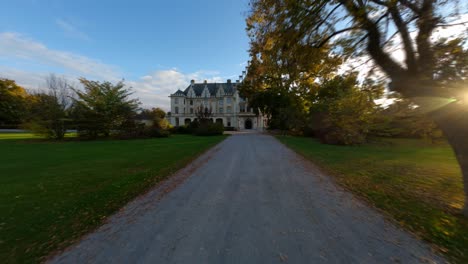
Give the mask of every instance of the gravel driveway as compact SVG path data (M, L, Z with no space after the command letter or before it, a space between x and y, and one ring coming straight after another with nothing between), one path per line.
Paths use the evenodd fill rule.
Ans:
M428 246L411 235L385 220L376 210L370 208L336 185L317 169L270 136L259 134L239 134L232 136L200 157L165 183L132 202L115 215L103 226L61 254L51 259L51 263L443 263L444 259L434 254Z

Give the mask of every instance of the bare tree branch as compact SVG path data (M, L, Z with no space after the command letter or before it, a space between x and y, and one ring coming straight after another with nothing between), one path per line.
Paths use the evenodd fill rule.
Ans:
M409 33L407 24L404 22L398 9L396 5L391 5L388 7L390 13L397 28L397 30L401 36L406 57L406 61L407 67L409 70L414 72L418 69L416 69L416 63L415 54L412 41Z
M419 14L420 14L420 8L418 8L415 4L410 2L411 1L405 0L399 0L400 3L405 6L411 9L414 13Z
M439 24L434 27L449 27L453 26L464 25L468 24L468 21L464 21L464 22L455 23L447 24Z
M390 54L385 53L381 44L381 34L376 23L370 20L368 16L368 12L364 10L358 6L351 0L339 0L346 8L350 14L354 17L357 22L362 24L362 28L368 33L368 37L367 50L371 56L375 59L376 63L383 68L388 75L392 78L398 78L404 72L402 67L395 61L388 55Z
M316 47L318 48L322 47L330 40L334 37L340 34L344 33L348 31L359 29L361 29L358 27L348 27L334 32L327 37L322 40Z

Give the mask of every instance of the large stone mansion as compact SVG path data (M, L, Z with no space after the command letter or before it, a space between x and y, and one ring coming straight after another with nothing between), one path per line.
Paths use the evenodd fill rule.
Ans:
M226 83L208 83L206 80L202 83L195 83L194 79L184 91L179 90L169 96L171 99L171 110L168 119L173 126L179 126L188 124L196 119L196 113L198 109L211 109L212 113L211 121L221 123L226 127L231 127L239 130L250 129L263 130L266 126L266 119L261 115L254 114L252 107L249 107L248 101L239 96L237 86L240 84L238 80L235 83L228 79Z

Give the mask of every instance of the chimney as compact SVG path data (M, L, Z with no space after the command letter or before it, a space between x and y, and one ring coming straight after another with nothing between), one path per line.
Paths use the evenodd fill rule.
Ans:
M195 80L192 79L190 83L193 85L194 83L195 85Z
M238 80L236 80L236 83L240 83L240 81Z
M231 79L227 79L227 83L231 83Z
M204 83L207 84L207 80L204 80Z
M245 75L246 73L246 71L242 71L242 74Z
M243 79L243 76L241 75L239 75L239 79Z

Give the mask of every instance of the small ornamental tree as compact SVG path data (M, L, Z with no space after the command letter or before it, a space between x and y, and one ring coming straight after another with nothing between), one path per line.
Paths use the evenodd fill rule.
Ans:
M197 107L195 113L196 116L198 121L202 124L210 122L211 120L210 118L213 116L211 107L206 107L203 105L201 105Z
M117 132L122 129L122 125L132 123L140 103L138 99L129 99L132 94L130 89L125 87L125 84L121 81L114 85L109 82L105 82L91 81L81 77L80 82L84 87L84 91L74 89L78 97L74 101L73 114L76 119L78 131L79 135L90 138L95 138L101 136L108 137L113 132Z
M211 118L213 115L211 107L206 107L203 105L201 105L196 108L195 114L197 118L197 122L192 122L190 127L195 135L204 136L220 135L223 134L224 128L222 124L217 123L213 123Z
M71 123L69 112L72 103L71 94L71 87L65 78L56 76L52 74L46 78L46 90L38 92L32 95L28 111L28 120L23 126L37 134L39 134L51 139L63 139L68 127Z

